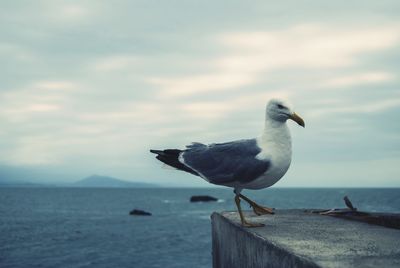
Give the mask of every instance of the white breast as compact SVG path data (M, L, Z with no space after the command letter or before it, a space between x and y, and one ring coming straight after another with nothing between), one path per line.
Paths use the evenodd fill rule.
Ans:
M285 122L283 125L266 128L262 136L257 139L257 144L262 150L257 157L259 159L265 159L270 161L270 166L266 172L256 180L242 186L243 188L250 189L258 189L270 187L282 178L287 171L290 165L292 152L291 145L291 139L289 130Z

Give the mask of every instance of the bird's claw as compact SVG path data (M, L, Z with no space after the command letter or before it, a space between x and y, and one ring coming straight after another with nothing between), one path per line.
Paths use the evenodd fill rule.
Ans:
M253 206L253 210L255 214L259 215L258 216L262 215L271 214L275 214L274 209L272 208L264 207L260 206L256 205L258 206Z

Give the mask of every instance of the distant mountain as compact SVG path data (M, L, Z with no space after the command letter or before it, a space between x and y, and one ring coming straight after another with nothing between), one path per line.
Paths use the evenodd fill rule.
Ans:
M4 178L0 177L0 187L39 187L42 185L35 183L33 183L25 181L13 179Z
M71 185L71 186L76 187L102 187L123 188L148 188L159 187L156 185L148 183L136 182L131 182L118 179L112 177L96 175L92 175L76 182L72 184Z

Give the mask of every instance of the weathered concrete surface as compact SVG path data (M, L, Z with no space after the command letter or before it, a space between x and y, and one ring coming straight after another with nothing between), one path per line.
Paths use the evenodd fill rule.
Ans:
M213 268L222 267L236 268L255 267L369 267L400 267L400 230L392 229L360 222L346 220L337 218L306 213L301 210L278 210L275 215L257 216L249 212L245 214L248 221L265 223L266 227L256 228L241 228L238 212L213 213L212 218L213 253Z

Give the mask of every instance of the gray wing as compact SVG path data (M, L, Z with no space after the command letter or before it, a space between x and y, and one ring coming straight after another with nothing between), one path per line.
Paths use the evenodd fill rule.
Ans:
M267 171L270 166L270 161L257 159L256 155L261 152L261 148L258 147L255 139L249 139L225 143L206 145L199 143L194 143L188 146L183 152L181 161L190 168L197 172L203 177L213 184L224 184L236 181L242 183L247 183L254 180Z

